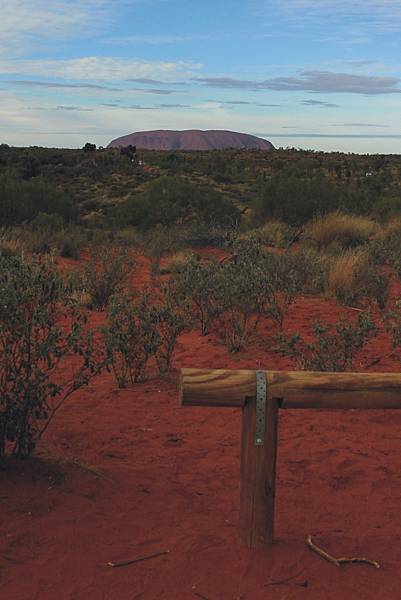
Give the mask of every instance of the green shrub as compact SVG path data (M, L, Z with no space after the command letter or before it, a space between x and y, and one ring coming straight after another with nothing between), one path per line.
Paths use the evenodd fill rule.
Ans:
M307 178L298 176L291 173L284 172L275 175L261 186L253 206L257 223L262 223L268 220L278 220L295 226L299 226L304 224L316 215L323 214L337 209L341 204L341 191L325 177L315 177Z
M0 457L5 455L8 445L13 454L22 457L30 454L51 420L67 398L91 379L100 369L103 363L101 356L98 352L91 332L87 331L85 318L68 299L68 292L51 259L40 259L28 260L22 257L11 256L7 257L1 256L0 264ZM62 375L59 367L65 357L74 354L73 369L62 369Z
M355 358L369 340L378 333L369 313L360 313L355 323L343 316L336 324L323 324L315 321L312 325L313 340L307 342L298 334L294 334L290 337L280 336L277 350L283 354L287 354L296 359L299 368L312 371L327 371L332 372L345 371L353 368Z
M209 263L204 264L194 255L190 255L184 268L180 274L176 279L176 285L182 297L186 298L189 303L190 309L190 313L194 322L199 324L200 328L200 332L202 336L207 335L210 331L212 325L218 317L221 311L217 296L218 275L222 265L213 261Z
M124 387L129 383L135 383L143 380L145 369L150 358L155 356L162 342L157 329L158 319L158 311L150 305L148 296L142 295L138 303L124 293L118 297L113 297L108 308L107 319L107 327L103 329L103 337L108 359L119 387Z
M91 308L98 310L103 310L107 305L112 296L121 292L135 263L128 253L126 249L115 247L104 247L99 249L93 249L91 256L83 274L84 288L91 298Z
M161 291L161 297L159 301L156 305L157 319L157 331L159 335L161 343L156 353L156 359L160 374L165 374L170 370L174 351L179 336L189 324L190 319L181 295L178 289L173 285L170 284L163 287Z
M42 180L23 181L4 176L0 178L0 226L10 226L33 221L40 214L57 215L65 222L71 221L77 219L77 207L71 197L66 193L54 187L50 184Z
M210 226L229 226L238 221L240 215L239 211L230 200L212 188L204 185L196 185L178 177L163 177L155 181L151 182L146 192L141 195L135 196L118 206L112 213L117 222L125 226L130 225L137 226L145 230L157 225L167 227L184 222L189 223L204 224Z
M62 258L71 258L77 260L80 258L80 253L86 242L86 237L83 232L77 228L71 227L62 230L57 236L56 240L59 253Z

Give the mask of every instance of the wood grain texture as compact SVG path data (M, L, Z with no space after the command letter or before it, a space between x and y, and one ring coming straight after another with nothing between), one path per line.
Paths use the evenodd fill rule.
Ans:
M274 526L275 484L277 445L278 407L277 401L270 399L267 404L265 427L265 439L263 445L255 446L255 399L250 399L243 408L241 448L240 483L240 504L238 528L241 543L251 548L262 546L270 546L273 542Z
M339 373L295 371L266 371L269 397L277 400L281 408L360 409L401 409L401 373ZM188 369L181 370L180 393L182 406L212 406L243 407L248 399L256 395L256 378L254 370Z

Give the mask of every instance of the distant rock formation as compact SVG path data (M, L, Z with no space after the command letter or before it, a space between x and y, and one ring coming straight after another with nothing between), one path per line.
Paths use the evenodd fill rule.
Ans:
M268 151L274 150L274 146L267 140L251 135L229 131L219 130L186 130L182 131L164 130L156 130L152 131L138 132L117 138L111 142L108 147L119 147L131 145L141 149L168 150L208 150L232 148L245 149L256 149Z

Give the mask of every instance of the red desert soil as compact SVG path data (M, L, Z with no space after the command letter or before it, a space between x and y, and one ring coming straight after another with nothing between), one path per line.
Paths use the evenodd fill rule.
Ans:
M36 458L17 463L13 468L0 472L0 596L2 600L256 600L369 600L401 598L401 411L282 411L280 415L276 533L274 549L250 552L238 545L236 530L239 484L240 409L181 408L178 403L177 380L180 366L289 369L291 362L256 345L241 355L231 356L213 335L202 339L196 332L182 335L175 361L175 370L167 380L155 379L119 391L110 374L105 373L71 399L59 413L38 448ZM291 308L286 325L291 330L307 331L311 318L334 319L340 310L333 302L303 297ZM338 569L307 549L306 538L313 533L314 541L336 556L364 556L381 562L380 571L368 565L345 565ZM357 366L362 372L373 357L389 352L389 341L383 333L371 343ZM120 568L112 569L107 563L151 554L166 550L169 554ZM399 363L388 357L373 368L385 371L399 370ZM142 284L149 281L148 266L143 259L134 280Z

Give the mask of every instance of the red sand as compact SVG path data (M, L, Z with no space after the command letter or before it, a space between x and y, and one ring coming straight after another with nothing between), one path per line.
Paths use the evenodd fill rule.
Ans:
M38 448L36 458L17 463L12 470L0 472L0 598L6 600L212 600L355 600L394 600L401 597L401 411L281 411L280 418L276 528L275 548L251 552L239 546L236 534L239 482L240 410L181 408L178 403L177 370L166 380L156 379L118 391L110 374L104 373L69 401L60 412ZM241 355L231 356L214 337L200 338L196 332L181 337L174 366L249 368L266 367L287 369L292 362L254 346ZM301 297L291 308L285 328L306 332L312 318L332 319L341 311L333 302ZM305 541L311 532L315 542L337 556L364 556L381 562L381 570L365 565L347 565L338 569L307 549ZM389 352L389 341L383 333L369 345L356 368L362 371L372 358ZM169 549L170 554L117 569L107 566L108 562L135 558ZM385 371L399 370L398 361L387 358L373 368ZM148 282L144 260L137 281Z

